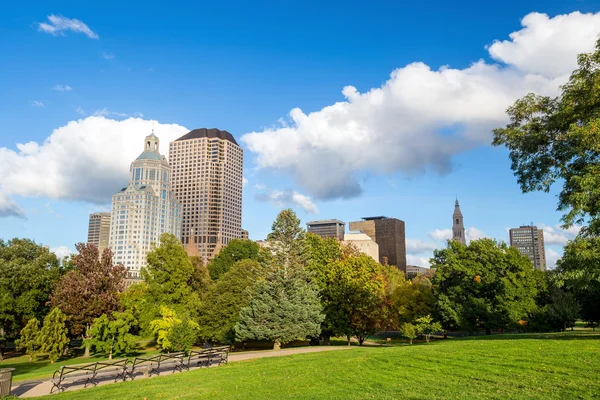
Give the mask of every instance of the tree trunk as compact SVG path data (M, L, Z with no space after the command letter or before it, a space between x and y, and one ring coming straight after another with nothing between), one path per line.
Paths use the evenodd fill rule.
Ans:
M347 345L350 346L351 346L351 336L349 335L347 335Z
M83 335L82 336L84 340L85 349L84 352L84 358L89 358L90 356L90 347L89 345L85 340L90 338L89 333L90 327L88 326L87 325L85 334Z
M409 344L412 345L413 343L413 338L409 338Z
M427 343L431 342L430 341L430 336L428 333L426 336L425 334L426 342Z
M323 336L323 339L321 343L325 346L329 346L331 343L331 335L328 333L323 333L322 338Z
M274 342L273 350L280 350L281 348L281 344L280 339L276 339Z
M359 336L358 338L359 344L359 346L362 346L366 338L365 336Z
M490 328L486 328L486 335L491 335L491 329Z

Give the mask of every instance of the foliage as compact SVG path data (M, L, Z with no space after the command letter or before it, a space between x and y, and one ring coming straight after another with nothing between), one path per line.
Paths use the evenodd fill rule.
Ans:
M39 321L35 318L31 318L28 322L25 327L21 330L19 339L15 341L16 348L19 350L25 350L25 354L29 355L29 362L33 362L33 357L38 353L40 348L39 337L40 332L39 325Z
M78 254L74 256L73 261L75 265L75 269L69 272L58 281L50 297L50 302L53 307L58 307L66 315L69 328L73 336L81 335L86 336L86 332L92 324L94 320L104 314L108 314L120 308L119 295L124 288L124 281L126 274L125 268L121 265L113 266L112 253L108 248L104 250L100 259L98 249L94 244L77 243L76 247Z
M186 316L180 318L175 311L165 306L160 307L161 318L151 322L151 327L158 345L164 351L170 352L175 351L188 351L195 342L198 336L198 331L199 327L197 323L193 321Z
M528 315L536 309L535 299L538 294L531 261L525 256L521 255L517 249L509 247L504 243L499 244L491 239L472 240L467 247L455 241L450 241L446 249L436 250L432 259L432 267L437 269L433 279L434 293L436 298L435 313L446 329L462 329L471 333L483 327L489 335L492 329L504 329L518 325L518 320L526 320Z
M409 339L409 343L413 345L413 339L417 337L418 336L418 332L417 327L413 324L408 322L404 322L400 327L400 331L401 335Z
M433 292L433 287L429 278L423 275L418 275L404 284L399 284L393 292L392 297L392 306L400 324L407 322L412 322L418 318L423 317L433 312L435 302L435 298Z
M130 312L137 322L137 327L134 327L133 332L138 333L150 333L150 322L155 319L157 314L153 307L149 306L148 291L148 285L143 281L130 285L119 297L119 302L123 311Z
M192 256L189 257L193 267L193 272L190 278L189 285L192 291L196 293L201 293L205 292L212 283L211 279L210 274L207 267L203 263L201 256Z
M280 268L286 269L303 267L306 263L308 255L305 235L305 230L301 228L300 220L292 209L285 209L280 212L272 225L272 232L268 235L267 239L269 246L273 253L273 262Z
M60 309L55 307L51 311L44 319L43 326L39 334L40 353L47 353L52 364L57 358L61 356L69 340L67 336L68 330L65 323L67 319L66 315L62 313Z
M235 326L239 321L241 308L247 305L250 297L250 290L256 281L263 279L265 275L265 267L253 260L241 260L236 263L209 288L203 299L199 320L201 337L209 341L232 344L235 340Z
M552 327L557 328L564 331L568 328L574 327L575 323L579 316L580 307L572 293L566 292L560 289L554 289L550 296L550 303L545 306L545 312Z
M136 347L139 337L131 333L137 324L137 322L131 311L124 312L113 312L110 321L106 313L95 320L89 332L90 337L87 341L87 345L99 352L108 355L110 360L114 354L124 354L131 353Z
M252 339L275 341L274 349L278 349L281 345L297 339L317 336L320 332L320 325L324 318L318 294L318 288L307 273L302 270L298 270L291 273L283 269L277 269L265 280L258 281L253 287L249 305L240 309L240 321L235 325L236 338L241 341Z
M415 320L415 324L417 332L422 335L425 336L426 342L429 342L432 334L442 332L443 328L439 322L434 322L432 317L430 315L426 315Z
M493 144L497 146L504 145L509 149L512 169L523 192L537 191L542 190L548 192L553 184L558 181L563 185L559 197L558 209L564 211L563 220L566 227L576 224L590 224L584 233L596 234L600 233L600 67L600 38L594 52L578 55L578 68L572 74L568 83L562 86L560 96L555 98L530 94L516 101L514 105L506 110L511 122L504 128L495 129Z
M29 320L33 318L40 320L50 311L46 303L54 285L65 271L56 256L47 249L31 240L15 238L6 242L0 239L0 263L2 271L0 275L0 332L4 331L5 339L14 339Z
M208 264L208 270L212 280L216 280L225 273L237 262L245 259L258 260L260 246L256 243L250 240L237 239L233 239L224 247L218 253Z

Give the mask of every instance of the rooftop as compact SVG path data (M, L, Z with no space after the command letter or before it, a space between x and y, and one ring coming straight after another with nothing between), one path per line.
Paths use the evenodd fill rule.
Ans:
M237 145L238 145L235 139L231 133L214 128L209 129L205 128L199 128L191 131L185 135L175 140L178 141L201 138L218 138L223 140L227 140Z
M345 222L341 221L337 219L329 219L327 220L321 220L311 221L306 224L309 226L318 225L337 224L345 225Z
M388 217L382 216L374 216L372 217L362 217L362 219L366 221L373 220L377 220L388 219Z

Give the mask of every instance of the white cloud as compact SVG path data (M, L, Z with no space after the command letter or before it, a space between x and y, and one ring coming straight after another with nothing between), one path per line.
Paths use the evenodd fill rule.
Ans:
M4 193L30 197L41 197L59 199L80 200L100 204L109 202L111 196L127 184L129 165L143 150L143 138L152 131L152 122L136 118L118 121L101 117L92 116L72 122L55 130L43 143L32 142L16 145L17 151L0 146L0 185ZM161 141L161 153L167 155L168 143L188 132L187 128L174 124L161 124L154 121L154 131Z
M260 201L267 201L279 207L284 207L288 205L297 206L301 207L306 212L310 214L318 214L319 212L318 207L313 202L310 197L307 196L292 190L280 191L282 190L266 189L256 194L256 199Z
M113 59L115 57L114 54L110 53L103 52L102 55L103 58L109 60Z
M248 181L249 180L245 177L244 176L242 180L243 186L244 187L247 185Z
M41 108L45 107L45 104L44 103L40 101L35 101L35 100L31 102L32 106L37 107L43 107Z
M135 112L131 115L134 117L139 118L143 118L144 114L140 112Z
M106 107L102 109L97 110L92 114L95 116L112 116L125 118L129 116L128 114L124 113L109 111Z
M72 89L71 87L67 85L57 84L53 87L53 90L58 91L71 91Z
M430 267L430 257L417 256L415 255L407 254L406 258L407 262L407 265L414 265L424 267Z
M584 51L592 51L600 26L600 14L585 14L575 13L550 18L543 14L526 15L521 31L511 33L511 40L492 44L489 48L490 55L506 65L491 64L481 60L464 69L445 67L435 70L422 63L413 63L392 72L389 79L380 87L360 94L352 85L342 90L345 100L308 114L296 107L289 112L289 120L274 127L242 136L241 141L255 154L258 167L284 171L294 177L299 187L315 198L326 199L352 197L362 193L357 174L364 171L380 174L398 171L411 175L431 170L441 173L451 170L453 156L468 149L490 143L492 128L506 124L505 109L518 98L530 92L553 95L558 94L558 87L568 79L568 74L574 67L577 54Z
M546 248L546 268L549 269L553 269L556 267L556 263L562 256L562 255L551 248L547 247Z
M465 234L467 242L469 242L473 240L476 240L489 237L482 231L474 227L470 227L465 230Z
M52 252L60 259L62 259L74 253L72 250L65 246L61 246L54 248L50 249L50 252Z
M78 114L82 116L86 116L87 115L85 111L79 106L74 110L78 113Z
M433 239L439 241L446 241L452 238L453 232L452 234L452 229L437 229L429 233L429 236ZM484 232L474 227L470 227L465 229L465 237L468 242L479 239L488 237Z
M8 196L7 194L0 191L0 218L5 217L14 217L21 218L25 219L25 212L19 205L15 203L13 199Z
M560 225L550 226L543 224L540 225L544 233L544 242L546 245L550 245L554 244L563 246L566 245L568 241L574 239L582 228L581 226L575 225L567 229L563 229Z
M51 34L55 36L62 35L67 31L71 31L84 34L91 39L97 39L100 37L89 28L86 24L79 20L67 18L61 15L56 15L52 14L47 17L48 22L40 23L38 25L38 29L39 31Z
M406 252L408 253L415 254L427 252L431 252L436 249L440 248L439 244L427 242L424 242L420 240L410 239L406 239Z

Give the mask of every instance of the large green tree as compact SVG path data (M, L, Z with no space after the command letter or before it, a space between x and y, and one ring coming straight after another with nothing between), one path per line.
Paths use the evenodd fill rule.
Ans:
M268 235L267 240L269 248L273 253L273 262L280 268L286 269L303 268L306 264L308 255L305 230L300 226L300 220L292 209L285 209L280 212L272 225L272 232Z
M208 264L208 269L211 279L216 280L225 273L238 261L246 259L254 260L258 260L260 247L257 243L250 240L233 239L224 247L218 253Z
M100 257L97 246L91 244L77 243L76 247L79 253L72 258L76 268L70 271L57 282L50 298L50 302L53 307L58 307L67 316L67 325L73 336L81 336L85 339L89 338L88 331L94 320L104 314L109 314L120 309L119 295L124 289L126 270L122 265L113 265L112 253L109 249L105 249ZM89 347L85 346L85 355L89 357Z
M231 344L235 342L235 326L240 318L240 309L248 304L251 289L255 282L264 278L266 274L266 268L256 261L247 259L237 262L211 286L202 298L201 314L199 318L200 335L203 339L213 342Z
M506 111L511 121L505 128L494 129L493 145L506 146L510 153L511 167L523 192L537 191L542 190L548 192L553 184L557 182L562 185L559 197L558 209L564 212L563 219L564 225L583 224L589 225L583 232L587 234L600 234L600 39L593 53L578 55L578 67L572 74L567 84L563 85L559 97L552 97L530 94L518 100Z
M54 285L60 278L64 270L56 256L47 249L28 239L13 239L6 242L0 239L0 336L3 332L6 339L15 339L20 331L31 318L42 320L49 311L49 307L46 304Z
M274 341L274 349L280 349L281 345L297 339L302 339L319 335L323 319L322 308L318 293L318 287L304 270L300 269L292 271L281 268L275 270L264 280L257 281L253 288L249 304L240 310L240 321L235 325L236 338L240 341L252 339Z
M67 319L66 315L57 308L53 308L49 314L44 319L43 326L39 334L39 338L40 352L47 354L52 364L62 355L65 348L69 342L68 336L68 330L65 323Z
M433 312L435 301L432 284L429 278L423 275L417 275L411 280L397 286L392 295L392 306L400 324L407 322L410 323L421 317L425 317Z
M130 311L124 312L113 312L110 319L105 313L95 320L90 329L87 345L93 350L108 355L110 361L114 354L125 354L130 353L136 348L139 337L132 333L136 327L137 323L136 319Z
M431 267L437 269L433 281L436 302L435 309L437 316L446 329L457 329L473 332L483 328L489 334L493 330L517 326L519 320L527 320L529 314L536 310L537 287L532 262L516 249L489 239L472 240L468 246L455 241L450 241L447 248L435 251Z

